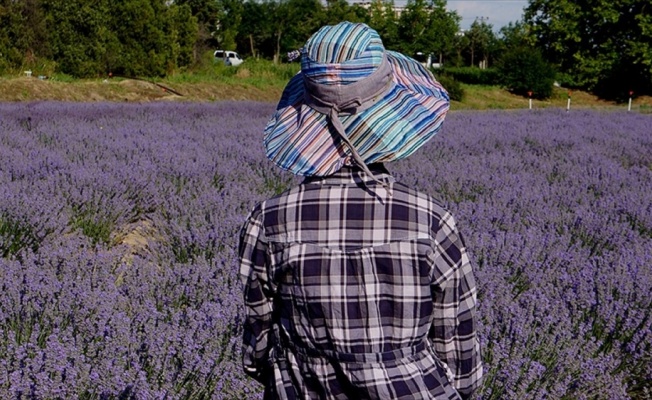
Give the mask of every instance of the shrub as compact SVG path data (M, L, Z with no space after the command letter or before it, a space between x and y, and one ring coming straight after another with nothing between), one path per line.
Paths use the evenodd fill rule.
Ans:
M543 57L540 52L536 49L524 47L519 47L507 51L499 61L497 66L500 76L501 84L513 93L525 96L531 91L534 98L541 99L549 98L552 94L555 76L555 72L553 68Z
M451 100L462 101L464 94L464 90L459 82L452 77L447 75L441 75L437 76L437 80L441 83L448 92Z
M498 71L494 68L481 69L477 67L448 67L444 69L444 74L448 75L460 82L468 84L487 85L495 85L500 83Z
M569 88L574 89L582 87L572 75L568 73L558 72L555 77L556 80L562 88Z

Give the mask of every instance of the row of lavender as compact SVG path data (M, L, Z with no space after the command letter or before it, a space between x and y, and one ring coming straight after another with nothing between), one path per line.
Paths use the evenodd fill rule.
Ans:
M29 104L0 104L0 369L0 398L257 398L261 389L243 377L238 360L242 312L235 254L239 226L254 203L284 189L296 181L264 160L260 134L273 105L250 103L190 104L167 103L145 105L33 103ZM480 329L487 372L481 399L561 398L652 398L652 302L652 138L649 117L633 114L548 111L508 113L451 113L442 134L411 158L388 166L400 180L443 198L457 216L475 261L480 295Z

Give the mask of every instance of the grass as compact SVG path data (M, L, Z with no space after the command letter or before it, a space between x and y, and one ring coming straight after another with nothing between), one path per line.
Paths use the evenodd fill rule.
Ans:
M299 63L274 64L269 60L248 59L239 67L230 67L215 62L207 56L201 63L191 69L178 71L163 79L147 79L135 80L118 77L90 79L75 79L67 75L54 73L46 80L25 76L17 73L0 77L0 101L28 101L47 100L70 101L152 101L164 99L198 101L247 100L277 102L286 84L300 69ZM466 94L462 102L452 101L451 110L523 109L529 107L528 99L512 94L498 86L461 84ZM602 100L587 92L575 91L571 93L571 108L627 109L627 105ZM550 107L567 108L568 90L556 87L550 100L532 100L532 108L546 108ZM652 96L634 99L632 111L652 114Z
M462 84L465 94L462 102L452 101L451 110L518 109L529 108L529 99L521 96L515 95L498 86L478 85L472 85ZM571 91L571 109L576 108L610 109L612 110L627 109L627 104L619 104L615 102L603 100L592 94L581 91ZM548 100L532 100L532 108L567 108L569 90L557 87L553 91L553 95ZM652 113L652 97L644 96L633 100L632 111L647 113Z
M522 108L527 106L527 100L519 96L513 95L497 86L479 85L472 85L462 84L464 95L463 101L459 102L454 101L451 106L452 109L505 109Z
M202 66L197 69L189 71L184 71L172 75L164 81L177 84L192 83L200 83L214 81L220 81L225 83L250 85L261 88L274 87L283 88L285 84L290 79L301 69L299 63L283 64L275 64L269 61L254 59L249 59L241 65L237 67L230 67L220 63L213 63Z

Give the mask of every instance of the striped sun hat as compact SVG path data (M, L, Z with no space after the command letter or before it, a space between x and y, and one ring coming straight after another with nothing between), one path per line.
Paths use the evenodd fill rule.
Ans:
M343 22L333 26L324 26L309 39L301 52L301 71L291 79L284 91L276 111L265 128L264 141L267 156L280 167L298 175L323 176L334 173L344 165L357 164L369 173L366 164L398 160L409 156L439 131L449 107L449 94L420 63L399 53L385 50L378 33L365 24Z

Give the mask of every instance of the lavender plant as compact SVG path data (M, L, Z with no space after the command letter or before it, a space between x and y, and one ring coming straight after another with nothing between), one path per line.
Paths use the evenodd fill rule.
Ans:
M202 399L261 398L260 387L244 377L239 362L242 310L235 251L239 226L253 205L298 181L270 164L263 155L261 133L274 105L258 103L71 104L47 103L0 104L0 358L0 398L67 398ZM652 363L651 301L652 275L652 138L649 134L650 117L638 114L548 111L450 113L442 133L414 156L387 166L402 181L441 198L456 215L475 263L479 294L479 330L483 344L486 378L478 399L651 399Z

